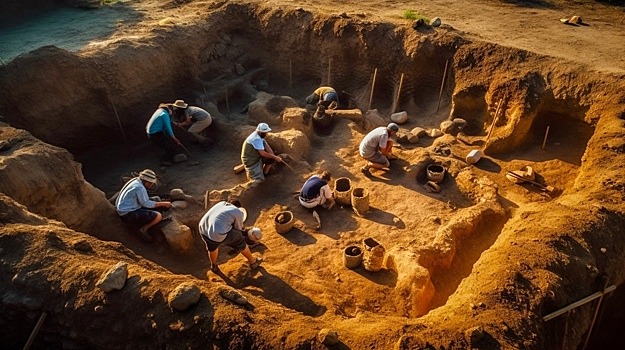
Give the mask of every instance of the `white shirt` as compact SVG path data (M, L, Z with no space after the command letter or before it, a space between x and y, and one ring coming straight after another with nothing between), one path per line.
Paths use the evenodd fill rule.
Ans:
M215 242L221 242L225 240L227 234L231 229L235 228L239 230L243 230L243 213L235 206L225 201L221 201L214 205L202 218L199 223L199 232L210 239Z
M361 156L365 158L369 158L375 155L379 148L385 148L389 137L387 129L384 125L380 127L376 128L367 134L361 142L359 148L359 152Z

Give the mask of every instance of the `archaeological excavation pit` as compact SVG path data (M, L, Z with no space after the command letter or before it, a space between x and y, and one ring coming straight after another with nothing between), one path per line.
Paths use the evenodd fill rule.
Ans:
M110 33L99 33L77 47L44 46L29 52L7 53L0 68L0 137L0 257L2 261L2 344L19 349L34 332L33 348L96 348L145 347L250 349L275 348L425 349L430 348L533 349L623 346L617 326L624 319L614 310L625 276L623 142L625 99L622 79L612 74L601 74L565 60L473 39L448 25L413 28L411 22L377 20L362 12L328 13L313 9L244 2L157 1L149 4L122 2L88 11L106 11ZM213 273L197 227L201 217L214 203L232 197L238 198L249 213L245 225L261 228L264 238L251 251L265 259L259 270L251 270L243 258L223 247L219 254L220 275ZM160 103L179 99L208 110L214 120L208 132L215 141L209 148L195 144L183 130L174 130L189 152L187 162L161 167L158 149L145 137L145 124ZM156 172L160 182L152 194L169 201L172 189L183 189L186 204L166 212L172 219L153 230L154 242L147 244L122 223L109 201L131 176L148 167ZM240 163L241 143L262 121L272 126L266 140L289 166L278 164L262 184L249 184L244 173L232 171ZM387 125L399 110L408 115L395 139L390 170L360 172L366 162L358 154L359 141L375 127ZM297 194L307 177L330 170L337 203L331 210L317 209L321 227L310 211L299 204ZM342 98L338 107L324 110L332 125L321 132L314 127L315 106L306 105L306 96L324 84L334 87ZM99 279L120 261L129 274L119 289L103 291ZM505 174L529 166L537 173L534 182L511 183ZM610 292L557 318L544 317L606 289ZM182 290L196 297L187 308L178 309L175 298ZM379 242L373 268L368 268L367 242ZM344 260L347 250L364 253L363 263ZM484 156L470 165L465 156L478 149ZM328 330L338 334L338 345L329 345ZM430 180L438 184L440 193L423 186ZM596 324L595 311L606 321ZM78 11L61 6L53 11Z

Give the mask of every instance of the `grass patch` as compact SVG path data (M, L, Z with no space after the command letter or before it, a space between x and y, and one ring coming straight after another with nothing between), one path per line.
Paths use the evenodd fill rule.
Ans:
M409 10L404 10L403 13L402 18L406 19L407 20L415 20L422 19L427 23L429 22L429 18L428 18L423 14L419 12L421 11Z

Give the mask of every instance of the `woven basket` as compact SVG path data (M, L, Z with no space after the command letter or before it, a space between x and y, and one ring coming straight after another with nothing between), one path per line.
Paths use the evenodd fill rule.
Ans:
M343 260L345 267L350 268L348 269L353 269L361 265L363 258L363 253L362 249L354 245L352 245L345 248L343 256Z
M351 191L352 193L351 180L348 178L342 177L335 180L334 189L335 199L337 204L346 206L351 204Z
M381 245L375 239L371 238L367 238L363 241L364 247L363 265L365 270L373 272L379 271L383 266L384 259L385 253L385 248Z
M369 192L366 188L353 188L351 195L351 203L353 208L360 216L369 210Z
M294 225L294 217L291 211L283 211L278 213L275 217L274 222L276 231L280 234L286 233L292 229Z

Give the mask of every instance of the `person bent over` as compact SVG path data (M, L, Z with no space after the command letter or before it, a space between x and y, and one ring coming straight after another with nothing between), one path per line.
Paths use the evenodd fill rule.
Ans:
M360 156L368 161L366 165L360 169L363 173L368 174L370 168L380 169L384 169L390 166L389 160L398 159L392 152L393 143L390 137L395 136L399 129L398 125L394 123L390 123L385 127L379 127L374 129L366 135L360 144L359 149Z
M312 209L318 206L322 206L327 209L331 209L335 203L329 184L332 175L327 171L323 171L320 175L314 175L307 179L299 193L299 201L302 206L309 209Z
M205 135L205 130L211 125L213 120L211 115L202 108L194 106L190 106L182 100L176 100L172 106L174 120L173 124L178 127L186 129L193 138L195 142L205 145L211 144L214 141Z
M232 200L218 202L203 216L199 223L199 231L208 252L208 256L211 263L211 271L217 273L219 270L217 262L218 253L220 245L226 245L230 247L235 251L240 253L247 259L249 264L252 269L258 268L263 260L261 257L254 258L247 243L245 238L248 234L244 232L243 222L246 220L247 213L238 200Z
M274 154L274 152L265 139L266 135L272 130L266 123L259 123L255 131L250 134L243 143L241 153L241 160L245 168L248 179L255 182L261 182L265 180L265 175L268 174L274 162L283 162L282 158Z
M183 153L182 143L175 137L171 123L171 116L173 112L169 104L160 104L157 110L153 113L146 126L146 133L151 142L161 148L164 152L161 158L161 165L170 165L185 161L189 158Z
M159 223L162 219L162 213L151 209L160 208L171 208L172 204L169 202L152 200L149 196L147 190L156 185L157 181L156 173L149 169L145 169L139 173L139 176L128 181L123 187L119 193L115 203L117 212L123 221L129 223L134 224L139 226L138 233L143 240L151 242L153 239L148 232L150 228Z
M311 95L309 95L306 99L307 104L315 105L317 103L326 101L329 103L324 106L329 107L330 102L334 101L337 105L339 101L337 92L334 88L326 86L321 86L314 91Z

